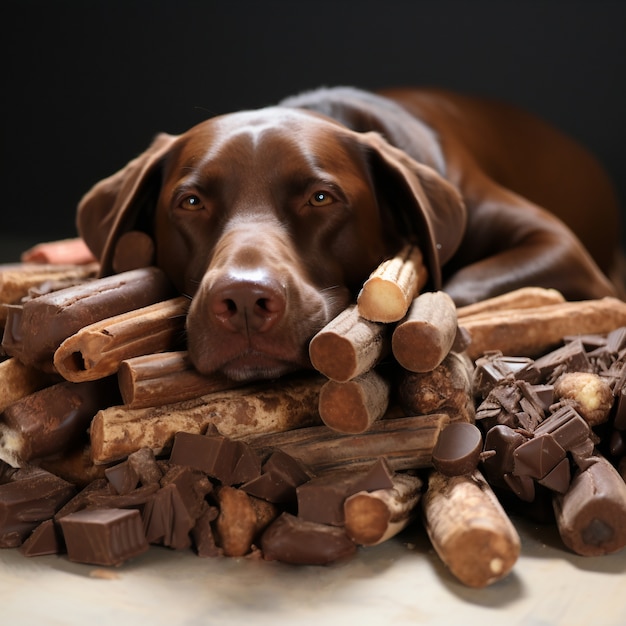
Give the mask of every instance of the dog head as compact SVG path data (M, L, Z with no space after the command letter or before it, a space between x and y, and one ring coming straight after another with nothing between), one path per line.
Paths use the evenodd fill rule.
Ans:
M308 343L312 336L351 302L371 271L409 239L422 248L433 287L440 287L441 267L459 246L465 227L465 209L456 191L432 169L415 162L375 133L358 133L316 113L277 107L214 117L179 136L159 135L148 149L119 172L97 184L79 203L78 230L101 263L102 274L115 272L116 251L129 231L142 231L154 244L154 258L137 258L137 265L154 263L164 270L180 292L192 298L187 324L189 354L196 368L203 373L220 371L237 380L275 377L292 370L309 367Z

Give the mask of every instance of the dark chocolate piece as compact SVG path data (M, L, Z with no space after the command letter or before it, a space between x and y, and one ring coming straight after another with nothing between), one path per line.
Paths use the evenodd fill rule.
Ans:
M153 451L149 448L142 448L130 454L126 459L139 478L139 482L143 485L155 484L159 483L163 474L157 462Z
M127 494L136 489L139 484L139 476L131 464L127 460L105 469L105 476L117 494Z
M62 505L66 503L75 493L75 487L71 484L46 471L36 468L16 471L10 480L0 486L0 547L18 547L42 521L52 518Z
M542 478L536 481L541 485L557 493L563 494L568 490L571 480L570 459L564 458L549 472Z
M268 560L276 560L291 564L314 565L325 565L350 556L356 552L357 546L347 536L343 528L307 521L287 513L282 513L262 534L260 543L264 558Z
M505 425L497 425L490 429L485 436L484 451L495 451L496 454L484 459L483 464L483 470L485 475L491 483L497 484L501 484L504 475L513 473L514 463L513 455L516 448L526 442L528 438L520 433Z
M536 436L528 440L517 447L513 453L514 465L513 473L517 476L529 476L535 479L542 479L558 465L566 456L566 452L549 433L545 433Z
M534 431L534 435L538 436L545 433L549 433L561 447L567 451L581 444L590 437L591 431L587 423L575 410L572 406L566 404L558 409L558 410L543 421Z
M440 434L433 450L433 467L446 476L451 476L468 474L474 471L478 465L483 447L483 440L480 430L473 424L462 422L454 422L445 427Z
M493 351L476 360L474 373L473 388L476 395L486 398L493 388L500 384L513 382L515 380L524 380L532 383L539 380L539 374L532 359L525 357L504 356L500 351Z
M172 482L159 490L147 503L143 512L143 521L146 539L150 543L158 543L174 549L185 549L191 547L191 538L190 533L194 526L196 521L191 515L180 493L177 485Z
M144 533L140 513L135 509L98 509L96 510L83 510L67 515L59 520L63 534L69 560L81 563L106 566L118 566L127 560L148 551L149 546Z
M23 555L29 557L58 554L64 551L64 546L53 518L40 523L26 539L20 547L19 550Z
M217 508L209 505L205 503L205 507L197 520L191 533L197 555L201 557L216 557L222 554L216 543L212 527L212 523L216 520L219 512Z
M593 368L589 360L582 342L580 339L576 339L535 360L535 367L539 370L541 378L545 383L551 384L561 375L566 372L591 372Z

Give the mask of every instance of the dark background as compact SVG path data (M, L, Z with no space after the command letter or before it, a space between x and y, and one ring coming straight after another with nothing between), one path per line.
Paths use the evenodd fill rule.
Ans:
M416 0L229 0L225 1L159 0L3 0L0 9L0 49L4 76L1 101L1 204L0 262L15 254L16 246L74 235L74 209L82 194L96 181L114 172L144 149L157 131L177 133L214 114L271 104L284 96L321 85L347 84L367 88L401 85L438 85L509 100L540 114L591 148L610 171L625 207L626 199L623 147L626 142L626 1Z

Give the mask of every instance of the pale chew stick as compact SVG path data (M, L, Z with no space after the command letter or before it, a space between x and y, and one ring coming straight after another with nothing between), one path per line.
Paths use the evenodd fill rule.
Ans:
M58 373L71 382L81 382L100 379L116 373L122 361L131 357L171 350L179 344L184 331L185 318L189 303L188 298L182 296L137 309L88 325L63 341L54 354L54 364Z
M361 316L370 321L388 323L399 321L404 317L412 301L427 282L427 271L424 265L422 253L416 246L406 245L396 256L382 263L370 276L364 284L357 298L357 305Z
M477 314L516 309L534 308L553 304L557 304L565 302L565 298L558 290L538 287L523 287L501 295L490 298L468 305L457 308L457 317L462 318Z
M572 335L604 333L626 325L626 303L614 297L606 297L600 299L553 304L530 309L515 309L474 315L462 318L459 322L471 335L472 340L467 350L468 355L474 359L489 351L498 350L507 355L535 357L558 345L565 336Z
M208 376L201 375L193 368L186 350L138 356L122 361L118 371L118 381L123 403L127 408L140 408L153 407L192 399L211 393L235 388L242 385L218 373Z
M23 364L17 359L10 358L0 363L0 412L12 404L40 389L55 382L56 378L36 368L30 367Z
M356 544L368 546L376 545L385 541L394 536L409 525L415 518L417 514L417 507L421 494L422 481L419 477L406 473L396 473L393 477L394 486L389 489L381 489L369 492L361 491L347 498L344 504L345 527L348 535Z
M213 393L183 402L141 409L130 409L118 406L108 408L98 412L93 419L90 431L92 455L95 464L101 464L124 459L131 453L143 447L151 448L156 455L170 450L176 432L203 433L210 424L215 425L219 432L226 437L239 438L257 433L278 432L320 424L318 405L319 391L325 380L322 376L308 377L284 380L279 387L269 384L258 384L239 389Z
M354 304L343 311L316 334L309 344L309 353L313 367L332 380L340 382L346 382L371 369L389 350L389 334L387 325L367 320L360 316L358 308Z
M21 258L22 262L50 263L51 264L83 264L95 262L96 260L93 254L81 238L71 238L47 242L43 242L36 245L22 253Z
M450 296L442 291L422 293L414 299L405 318L396 326L392 336L392 351L397 361L404 369L414 372L426 372L431 371L440 364L452 348L457 333L457 314L454 302Z
M427 490L422 499L426 529L434 549L455 577L468 586L478 588L487 586L505 577L512 569L520 554L521 542L518 533L490 487L480 472L476 470L473 474L448 477L436 471L431 471Z

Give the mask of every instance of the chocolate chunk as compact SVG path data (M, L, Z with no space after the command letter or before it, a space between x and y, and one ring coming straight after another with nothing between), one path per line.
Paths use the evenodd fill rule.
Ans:
M558 463L565 458L566 452L549 433L543 433L532 438L517 447L513 453L514 465L513 473L517 476L529 476L535 479L542 479L551 471L555 468Z
M542 380L548 383L554 382L559 376L566 372L591 372L593 368L588 358L583 344L580 339L576 339L535 360L535 367L539 370Z
M361 477L357 479L354 485L355 492L364 491L369 492L384 489L393 489L395 485L393 478L394 472L390 467L388 462L383 456L373 464L369 470L361 472Z
M213 491L213 485L204 473L187 466L171 466L161 480L161 486L164 487L170 484L175 484L180 495L191 517L195 519L199 516L204 507L206 496Z
M143 512L143 521L146 539L149 543L160 544L175 549L184 549L191 546L191 538L190 533L194 526L196 521L192 516L184 501L176 484L171 483L161 489L147 502Z
M476 360L475 366L473 386L475 394L485 398L493 388L500 384L517 380L524 380L530 382L535 382L539 380L539 374L532 359L525 357L504 356L500 351L494 351Z
M562 494L568 490L570 484L571 476L570 463L568 459L564 458L550 471L541 479L537 482L552 491Z
M535 482L530 476L519 476L512 474L504 474L503 477L504 482L515 495L521 500L528 502L532 502L535 497Z
M83 510L68 515L60 519L60 523L69 559L75 562L106 566L117 566L129 559L147 551L149 546L144 533L140 515L137 510L121 509L100 509L96 510Z
M128 461L124 461L109 468L105 469L105 476L117 494L127 494L136 489L139 484L139 476L133 467Z
M0 486L0 547L19 547L26 537L43 521L52 518L55 514L75 493L75 486L41 469L34 468L26 470L20 470L14 473L9 481Z
M433 449L433 464L436 469L446 476L451 476L468 474L474 471L478 465L483 444L482 436L480 430L473 424L461 422L451 423L442 430Z
M350 556L356 552L357 546L347 536L344 529L339 527L307 521L287 513L283 513L270 525L262 535L260 543L264 558L268 560L276 560L291 564L314 565L325 565Z
M56 525L53 519L49 519L44 521L36 527L19 548L19 550L23 555L28 557L58 554L64 551L64 546Z
M128 455L127 461L130 466L137 475L140 483L146 485L159 483L163 474L157 462L153 451L149 448L142 448Z
M617 402L613 424L614 428L622 431L626 430L626 387L624 387L619 390L617 397Z
M564 405L551 415L539 426L534 431L535 437L544 433L550 433L561 447L567 451L584 442L589 438L591 431L588 424L577 412L571 405Z
M217 517L219 512L217 508L207 504L198 518L192 530L192 537L195 547L197 555L201 557L216 557L221 555L221 550L217 547L212 527L212 523Z
M490 429L485 436L484 451L494 450L496 454L487 458L483 462L483 469L490 482L499 483L505 474L512 474L514 466L513 454L516 448L527 441L527 437L507 426L503 425L499 425Z

